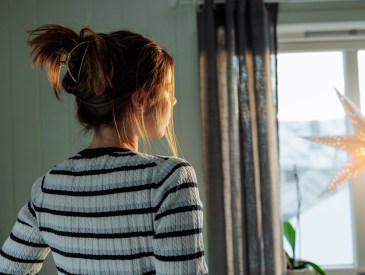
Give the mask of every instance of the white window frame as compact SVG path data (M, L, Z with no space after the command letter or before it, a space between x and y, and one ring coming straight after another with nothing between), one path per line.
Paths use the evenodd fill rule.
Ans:
M358 56L357 52L360 50L365 50L365 38L358 39L352 41L348 39L341 39L329 41L306 41L301 39L300 41L291 41L281 42L279 35L278 53L298 53L305 52L338 51L343 52L344 79L345 89L344 93L353 103L360 107L360 93L358 73ZM365 172L352 179L351 183L349 186L350 194L350 198L352 202L352 213L353 231L354 266L346 267L339 266L330 269L326 269L327 275L365 275L365 211L362 209L365 209Z

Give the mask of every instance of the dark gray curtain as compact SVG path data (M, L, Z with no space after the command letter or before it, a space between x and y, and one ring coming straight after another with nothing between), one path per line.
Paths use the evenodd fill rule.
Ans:
M203 144L203 157L206 192L205 211L208 242L208 250L209 271L211 275L236 274L284 274L284 264L279 203L279 171L278 162L276 106L276 30L277 4L264 4L262 0L227 0L225 4L214 4L214 0L206 0L198 12L199 47Z

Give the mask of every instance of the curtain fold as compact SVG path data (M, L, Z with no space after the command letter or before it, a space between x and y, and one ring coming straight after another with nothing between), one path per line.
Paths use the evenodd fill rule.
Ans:
M198 15L198 29L202 119L204 172L206 191L206 200L205 204L208 239L208 257L210 274L282 274L284 269L279 202L279 180L276 114L276 30L277 4L265 5L262 0L227 0L225 4L214 4L213 0L206 0Z

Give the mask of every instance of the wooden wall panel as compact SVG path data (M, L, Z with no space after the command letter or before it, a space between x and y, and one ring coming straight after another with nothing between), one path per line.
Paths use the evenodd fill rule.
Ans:
M132 31L147 35L148 33L148 23L146 19L148 18L148 2L151 1L139 0L132 1L128 0L121 0L123 5L122 9L123 15L122 21L124 29L128 29Z
M98 0L93 0L93 7L96 12L92 25L97 31L102 32L108 32L118 30L124 28L124 15L127 11L125 9L124 2L120 0L108 0L107 2ZM106 8L106 5L111 8Z
M39 86L32 72L29 51L26 45L27 34L24 32L35 23L35 0L31 1L9 1L10 30L11 36L11 67L10 65L12 102L11 106L13 119L12 123L13 133L13 152L14 162L13 164L15 192L15 205L17 211L30 199L30 191L32 183L39 177L41 170L40 108L39 99Z
M10 72L11 62L11 43L10 45L11 34L9 31L10 27L9 4L7 1L0 1L0 35L1 39L0 48L0 58L1 62L0 71L0 122L1 128L0 133L0 153L1 151L0 164L1 169L0 178L1 185L0 200L0 240L1 244L5 240L11 229L16 218L16 213L14 204L15 200L13 166L14 161L13 152L13 146L12 141L13 137L12 120L13 122L12 111L12 100L11 82L12 76Z
M184 157L190 161L195 168L200 186L203 200L204 196L202 188L203 184L202 170L201 133L200 105L199 82L199 65L198 60L196 20L196 7L193 5L181 6L176 8L176 28L175 33L177 33L176 37L175 60L176 88L178 96L178 103L176 106L178 116L177 118L178 130L178 136L180 144L183 149Z
M68 95L64 92L60 93L61 101L57 100L49 81L45 70L41 70L38 68L34 70L33 75L38 80L39 84L40 121L41 125L41 133L40 137L41 141L42 163L42 172L46 171L70 155L70 153L67 149L69 145L69 122L70 118L68 114L68 104L70 103L65 100ZM61 24L65 24L65 3L62 1L57 1L37 0L36 23L35 27L48 23Z

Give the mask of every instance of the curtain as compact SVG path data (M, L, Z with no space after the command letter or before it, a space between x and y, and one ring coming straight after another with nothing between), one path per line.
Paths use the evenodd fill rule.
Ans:
M205 211L208 242L207 246L209 270L211 275L236 274L284 274L284 265L279 200L279 177L276 115L277 111L276 44L276 34L277 4L264 4L263 0L228 0L223 4L215 4L213 0L206 0L198 12L198 31L203 150L203 165L206 190Z

